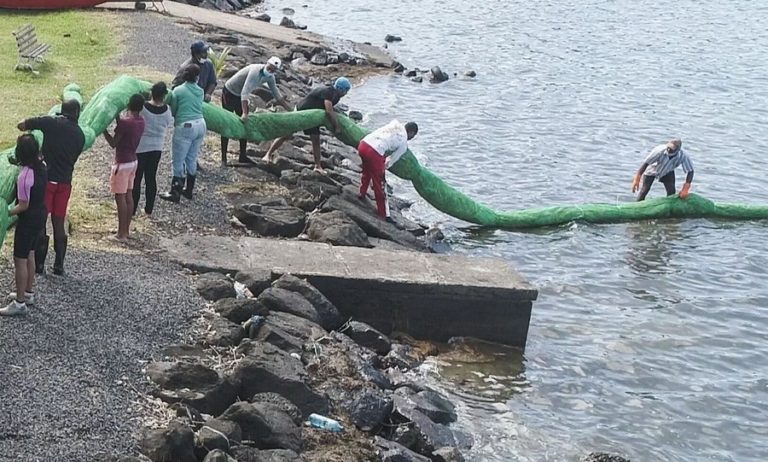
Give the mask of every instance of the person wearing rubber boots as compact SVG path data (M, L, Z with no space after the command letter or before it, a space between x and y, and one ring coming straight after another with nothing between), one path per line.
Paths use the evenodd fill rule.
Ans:
M673 139L667 143L654 148L646 158L634 177L632 188L633 193L639 192L637 196L637 201L643 201L649 192L653 183L657 179L665 186L668 197L676 194L675 177L675 169L682 166L683 171L687 174L685 182L679 194L680 199L687 199L690 190L694 174L694 167L690 157L682 150L682 139Z
M362 139L357 149L362 162L362 171L361 184L358 198L364 200L367 194L369 184L372 184L378 215L383 219L390 221L388 205L384 188L385 182L385 171L397 162L408 149L408 141L414 138L418 132L418 125L414 122L409 122L403 125L398 120L393 120L388 124L372 132Z
M253 91L266 84L275 100L288 111L292 110L277 87L275 76L281 65L281 60L273 55L265 64L251 64L241 69L226 81L222 93L222 104L223 108L238 115L245 122L249 114L249 97ZM239 163L253 163L246 155L247 140L241 138L240 142ZM228 138L221 136L221 162L223 166L227 165Z
M335 114L334 107L348 92L351 88L351 82L345 77L340 77L335 80L334 85L325 85L314 88L297 106L296 111L316 109L325 110L327 117L330 121L335 134L341 134L341 127L338 122ZM309 136L312 142L312 150L315 163L315 171L323 172L321 161L320 130L320 126L304 130L304 133ZM263 158L264 161L271 162L274 160L273 156L276 151L290 136L285 136L274 141Z
M66 215L72 187L71 183L75 163L83 151L85 143L85 136L78 124L81 106L77 100L68 100L62 103L60 113L54 116L46 116L26 119L18 124L18 129L22 131L40 130L44 137L41 151L48 168L48 181L45 192L46 209L50 215L54 234L55 261L53 267L53 274L64 275L64 263L68 242L65 226ZM43 273L49 244L49 236L44 235L39 239L35 252L35 269L38 274Z

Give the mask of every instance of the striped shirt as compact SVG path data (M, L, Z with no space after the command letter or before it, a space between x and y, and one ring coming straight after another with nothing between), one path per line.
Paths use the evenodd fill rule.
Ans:
M654 148L647 157L644 162L648 166L644 173L647 176L652 176L657 178L661 178L672 172L678 167L682 166L684 172L688 173L694 170L693 164L689 156L687 156L681 147L675 155L669 156L668 153L667 145L663 144Z

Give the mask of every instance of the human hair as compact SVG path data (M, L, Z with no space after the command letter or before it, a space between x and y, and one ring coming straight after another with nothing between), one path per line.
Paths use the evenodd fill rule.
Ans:
M137 113L141 112L145 102L145 98L141 94L137 93L131 96L128 105L127 109L131 112Z
M413 122L409 122L405 124L405 128L408 133L412 133L415 136L418 132L418 127L417 123Z
M42 160L40 158L40 147L35 137L31 133L26 133L19 136L16 143L15 154L16 164L22 166L36 167L42 164Z
M167 86L165 82L160 81L154 84L151 89L151 96L153 100L158 101L163 101L167 94L168 94L168 90Z
M80 102L74 99L70 99L63 102L61 106L61 114L73 121L78 122L81 109Z
M195 83L200 73L200 67L196 64L188 64L184 69L182 73L182 77L185 82Z

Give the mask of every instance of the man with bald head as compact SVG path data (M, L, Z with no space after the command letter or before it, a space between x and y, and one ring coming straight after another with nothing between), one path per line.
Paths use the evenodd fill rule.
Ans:
M653 183L657 179L665 186L668 197L676 193L675 180L675 168L682 166L683 171L687 174L685 182L679 194L680 199L687 199L694 174L693 162L683 150L681 139L672 139L667 143L655 147L646 158L635 175L632 186L632 193L639 191L636 201L641 201L645 199Z

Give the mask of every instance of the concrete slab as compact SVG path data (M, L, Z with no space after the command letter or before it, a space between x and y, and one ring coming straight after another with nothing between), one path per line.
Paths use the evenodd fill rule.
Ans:
M312 47L319 46L333 48L348 47L365 56L373 64L389 67L393 64L393 58L382 49L374 46L338 39L331 39L318 34L302 30L292 29L242 16L208 9L171 1L162 2L166 13L175 17L189 19L201 24L206 24L216 27L230 30L246 35L268 39L284 43ZM134 9L134 4L130 2L107 2L96 7L100 8L117 10ZM146 14L159 14L153 11L147 11Z
M349 247L335 247L320 243L239 237L185 235L172 239L164 239L161 244L172 260L198 271L234 272L246 269L270 270L275 278L287 273L306 278L330 299L344 315L368 323L385 332L403 331L416 337L444 341L455 336L470 336L524 348L533 301L537 298L538 291L503 260L497 259Z

